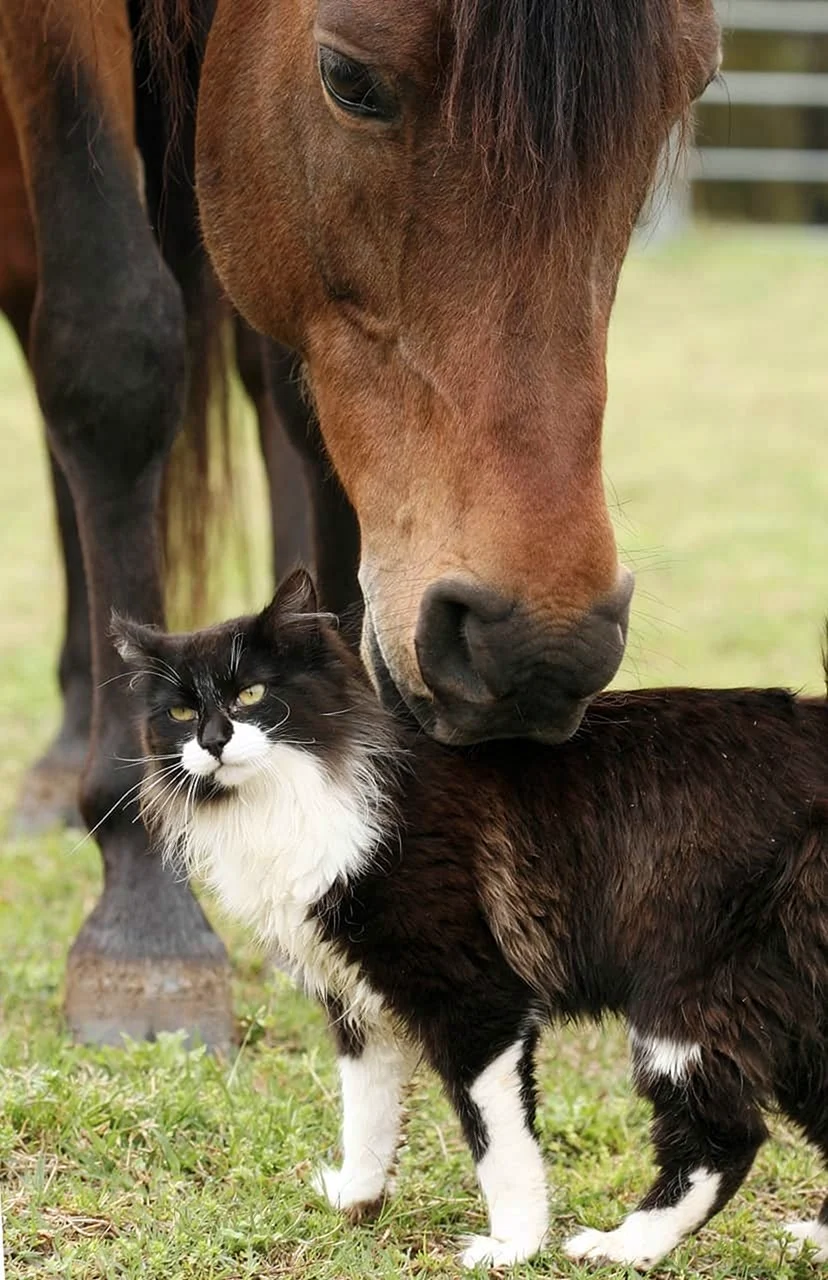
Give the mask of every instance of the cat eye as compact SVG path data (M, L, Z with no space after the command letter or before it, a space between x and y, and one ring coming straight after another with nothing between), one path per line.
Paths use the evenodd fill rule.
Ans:
M322 83L329 97L338 107L352 115L380 121L394 120L398 114L398 103L389 88L370 67L345 56L326 46L320 46L318 57L319 70Z
M236 699L236 703L242 707L250 707L262 701L265 693L265 687L263 683L257 683L246 688L240 691Z
M184 706L175 706L170 708L168 714L174 721L181 722L188 722L196 719L196 711L192 708Z

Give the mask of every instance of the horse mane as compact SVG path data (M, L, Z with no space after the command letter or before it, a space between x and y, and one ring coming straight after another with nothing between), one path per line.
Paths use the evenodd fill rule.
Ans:
M647 179L674 120L686 121L691 99L681 72L687 41L676 0L451 0L449 15L451 51L446 100L455 132L471 130L492 186L509 199L509 212L519 224L554 230L572 239L600 209L603 220L607 215L606 202L622 171L634 182Z

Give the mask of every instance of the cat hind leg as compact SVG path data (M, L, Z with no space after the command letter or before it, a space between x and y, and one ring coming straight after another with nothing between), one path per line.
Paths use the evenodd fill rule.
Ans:
M742 1183L767 1132L758 1108L750 1096L745 1082L731 1062L706 1063L701 1053L686 1055L680 1064L676 1054L636 1055L636 1084L653 1105L652 1138L659 1167L658 1177L635 1211L614 1231L585 1230L569 1240L564 1249L570 1258L620 1263L644 1270L656 1264L723 1207Z

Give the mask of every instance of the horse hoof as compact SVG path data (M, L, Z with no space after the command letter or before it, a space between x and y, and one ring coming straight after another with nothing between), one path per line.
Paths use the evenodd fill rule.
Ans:
M185 1043L189 1048L202 1043L215 1052L228 1052L236 1039L231 1007L229 969L226 962L196 961L174 957L139 960L89 954L70 954L66 979L65 1013L71 1034L78 1043L121 1046L125 1037L138 1040L155 1040L161 1032L185 1031Z
M78 804L78 795L83 762L63 762L50 759L48 754L27 772L10 823L9 831L12 838L25 838L40 835L59 827L85 828Z
M160 1033L184 1031L187 1045L202 1044L215 1051L227 1052L236 1041L230 986L231 971L224 945L211 928L186 884L174 880L151 855L147 856L140 882L130 880L105 891L69 952L66 974L65 1013L72 1036L81 1043L120 1045L124 1037L153 1041Z

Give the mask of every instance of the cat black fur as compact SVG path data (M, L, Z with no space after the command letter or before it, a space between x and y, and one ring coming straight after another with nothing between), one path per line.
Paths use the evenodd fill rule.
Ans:
M778 690L663 689L598 696L571 741L555 747L512 741L453 751L393 721L377 702L360 666L327 619L314 614L313 595L302 576L293 579L266 612L187 637L150 636L148 629L120 622L121 646L150 673L161 656L197 700L199 673L225 669L233 635L249 636L242 679L264 681L273 700L271 724L290 706L290 739L303 741L333 775L345 776L350 755L370 739L379 746L370 759L388 803L383 838L357 874L337 879L309 909L323 939L377 993L402 1038L415 1044L442 1079L479 1167L494 1144L495 1103L479 1104L477 1084L493 1062L516 1046L515 1083L528 1132L534 1124L533 1054L541 1026L567 1019L622 1014L632 1026L635 1085L651 1101L658 1175L638 1210L673 1209L678 1236L708 1220L734 1194L766 1135L762 1111L776 1104L828 1158L828 703ZM136 686L145 699L147 752L168 751L179 729L162 714L176 692L151 673ZM356 1063L377 1034L330 993L329 1010L340 1057ZM647 1237L639 1252L617 1233L591 1254L646 1265L660 1256ZM496 1262L530 1255L540 1241L513 1248L476 1255ZM233 803L209 784L201 789L204 802ZM634 1217L645 1232L672 1219ZM828 1229L828 1200L813 1227ZM688 1196L702 1170L698 1204Z

